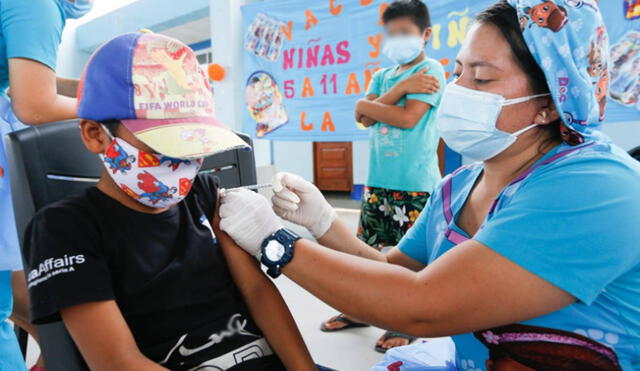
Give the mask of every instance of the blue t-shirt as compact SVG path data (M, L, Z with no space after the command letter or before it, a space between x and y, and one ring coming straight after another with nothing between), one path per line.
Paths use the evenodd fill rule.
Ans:
M425 57L425 60L398 74L399 65L382 69L374 74L366 94L381 96L388 92L394 85L426 67L428 68L427 74L432 75L437 78L442 89L434 94L409 94L398 102L397 106L404 106L407 100L416 100L429 104L432 108L428 110L414 127L410 129L399 128L379 122L370 127L370 162L367 186L403 191L426 192L431 193L441 178L438 161L437 150L440 136L435 123L436 111L441 99L445 83L444 69L437 60Z
M617 147L604 141L592 142L578 148L563 144L544 156L529 175L502 190L494 208L473 238L524 268L573 295L579 301L558 311L524 322L524 325L555 329L585 336L615 351L623 370L635 370L640 368L640 235L637 222L640 211L640 164ZM400 251L427 265L468 237L456 224L457 217L482 169L482 164L478 163L458 170L444 180L429 200L427 208L399 244ZM484 370L490 352L472 333L452 337L456 343L458 367L462 370Z
M32 59L48 66L54 71L56 67L57 51L60 43L65 22L64 14L57 0L0 0L0 89L3 93L9 84L8 58L21 58Z

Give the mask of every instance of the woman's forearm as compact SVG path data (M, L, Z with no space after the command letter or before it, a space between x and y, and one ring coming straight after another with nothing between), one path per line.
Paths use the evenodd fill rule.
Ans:
M415 307L417 291L416 282L417 274L405 268L395 265L363 259L325 248L307 240L300 240L295 244L294 259L283 268L283 273L321 300L338 310L366 322L388 329L411 333L412 321L407 309ZM400 312L408 315L398 316Z
M375 249L374 249L356 237L349 229L338 217L332 224L329 230L317 240L322 245L332 249L352 255L359 256L365 258L382 262L387 262L386 255Z

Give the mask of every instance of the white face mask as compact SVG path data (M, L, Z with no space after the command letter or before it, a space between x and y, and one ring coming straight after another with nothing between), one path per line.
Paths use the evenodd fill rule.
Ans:
M422 37L407 35L400 35L398 36L392 36L387 39L383 48L383 53L391 60L395 63L401 65L410 63L417 58L424 49L425 45L424 40Z
M454 83L447 85L441 104L438 109L437 124L443 139L450 148L462 155L476 161L484 161L492 158L502 152L514 143L518 136L539 125L534 123L514 133L508 133L497 129L496 124L503 106L518 104L540 97L548 96L549 94L541 94L511 99L506 99L500 95L466 88Z
M105 154L100 154L103 164L115 183L131 197L142 204L155 208L167 208L182 201L190 191L193 182L202 164L202 160L184 160L171 158L161 155L146 152L138 149L120 138L114 138L109 134L113 139Z

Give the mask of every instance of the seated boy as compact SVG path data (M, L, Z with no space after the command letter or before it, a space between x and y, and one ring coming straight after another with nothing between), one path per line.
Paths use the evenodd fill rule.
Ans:
M38 213L27 230L24 249L31 300L32 317L35 323L48 323L61 317L91 370L285 370L316 370L292 317L274 285L264 276L255 260L235 247L233 242L216 227L217 181L210 175L197 175L205 155L247 145L214 118L212 93L207 79L200 69L193 51L177 40L151 33L132 33L117 37L103 45L90 59L79 88L80 135L88 150L100 156L105 168L98 184L78 195L49 206Z

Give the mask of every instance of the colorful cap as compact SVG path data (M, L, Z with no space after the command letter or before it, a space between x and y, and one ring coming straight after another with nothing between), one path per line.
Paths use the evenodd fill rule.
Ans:
M600 127L604 119L609 85L609 44L606 30L598 5L598 0L507 0L517 11L526 44L545 75L552 96L564 123L562 132L564 141L573 145L581 143Z
M223 151L238 148L251 149L244 141L215 118L213 93L209 81L200 66L193 51L180 41L160 34L139 32L121 35L103 44L91 57L83 73L78 90L78 114L80 118L97 121L119 120L139 139L159 153L174 158L199 158Z

